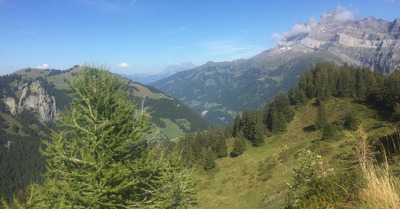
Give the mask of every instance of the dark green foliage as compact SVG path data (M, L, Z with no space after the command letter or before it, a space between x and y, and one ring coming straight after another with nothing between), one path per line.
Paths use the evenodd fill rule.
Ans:
M205 161L204 168L207 172L208 171L212 169L216 166L214 154L212 150L211 149L207 149L205 152Z
M265 126L260 122L259 122L255 125L254 130L254 139L252 141L253 146L259 147L263 145L264 143L265 130Z
M157 126L161 127L165 127L166 124L160 119L167 118L176 123L178 119L182 119L184 118L190 122L190 128L188 129L183 126L179 127L186 133L190 132L192 133L198 130L205 130L210 124L203 118L194 112L188 107L183 105L178 101L174 99L165 98L153 99L149 98L145 98L144 103L145 107L149 107L148 111L152 117L151 118L152 122L154 122ZM135 97L135 101L140 101L144 98Z
M289 99L287 95L283 93L281 93L276 96L274 101L271 104L268 100L267 102L264 109L263 114L263 122L270 132L271 131L272 133L276 133L280 131L285 131L286 129L286 124L290 122L293 118L294 116L294 112L290 104L290 103Z
M362 68L362 69L356 71L356 84L355 88L356 94L356 98L363 101L366 99L367 93L367 88L366 86L370 84L365 83L369 80L367 80L368 72L362 72L367 70L369 69Z
M233 149L230 155L233 157L236 157L242 155L246 148L246 143L245 138L243 132L240 131L235 138L234 142Z
M301 105L306 103L307 99L305 92L297 86L293 88L293 87L290 88L288 94L290 101L291 105Z
M224 130L224 134L225 138L228 138L233 136L233 125L232 123L228 125L227 125Z
M41 175L45 170L45 161L38 151L41 144L41 140L39 137L31 136L22 136L14 134L8 134L0 129L0 198L3 197L9 201L15 193L25 188L29 184L33 182L41 182Z
M322 159L319 155L308 150L308 151L303 152L299 155L298 164L294 169L294 174L292 183L289 186L289 191L286 198L285 208L340 208L353 199L357 194L362 185L363 178L360 171L356 169L349 171L342 170L334 172L329 167Z
M215 144L214 149L216 151L214 151L217 155L218 158L227 157L228 153L227 150L227 146L226 139L222 130L220 126L217 126L213 134L214 144Z
M274 103L278 111L278 112L282 112L283 116L283 118L287 124L289 122L293 119L294 115L294 112L290 104L290 103L289 99L287 95L283 93L279 93L274 99Z
M148 125L148 116L142 112L135 115L135 107L128 99L125 84L116 76L103 69L85 67L81 77L74 81L71 87L74 91L72 99L71 110L64 111L59 119L60 123L60 130L53 133L51 141L42 141L46 146L42 153L46 158L48 167L43 185L34 190L34 201L26 203L26 207L49 208L81 207L94 208L122 208L131 207L146 208L156 205L166 208L186 207L195 203L193 196L193 183L190 178L191 174L188 170L181 166L179 159L174 153L167 153L167 149L145 140L142 135Z
M236 137L239 132L240 132L242 123L240 114L237 114L235 117L233 124L232 136L235 137Z
M254 137L254 128L257 122L257 116L255 112L251 110L247 109L244 109L243 113L240 128L241 126L240 130L243 130L244 135L248 140L252 140Z
M361 173L358 171L349 172L338 174L334 174L315 179L308 184L307 188L302 197L298 203L296 208L341 208L349 202L358 194L358 190L362 187L361 183L362 179Z
M198 131L193 135L189 133L179 139L177 143L177 148L181 154L183 161L190 165L195 164L204 166L206 168L205 164L207 164L207 160L210 166L210 161L209 150L211 150L212 154L213 162L217 158L227 157L228 153L227 148L226 137L223 131L219 125L213 131L210 127L207 131Z
M45 171L45 161L39 153L39 148L41 144L41 139L47 140L47 137L39 135L39 130L43 133L49 133L49 128L38 121L36 117L29 111L24 111L19 114L12 116L10 110L3 101L3 99L0 99L0 112L8 117L12 117L19 123L18 125L14 124L10 127L6 120L0 115L0 197L4 197L8 201L12 198L13 194L25 188L30 182L42 182L41 174ZM0 98L11 97L16 99L16 97L12 83L16 81L21 81L22 76L13 74L0 77ZM38 129L33 129L28 125L34 125L38 127ZM5 129L8 129L9 127L11 132L6 133Z
M245 109L243 113L241 131L243 131L244 135L245 138L251 142L253 146L259 146L263 145L264 141L264 137L266 132L265 130L266 130L265 126L262 121L263 121L263 113L259 111L254 111Z
M327 115L327 111L325 105L326 104L322 101L320 101L319 104L315 126L316 129L323 129L327 123L328 122Z
M19 127L15 125L14 126L13 124L12 129L14 133L18 133L19 131Z
M340 97L348 97L357 99L363 101L389 113L393 113L396 102L400 102L400 72L396 71L389 75L384 75L378 71L372 71L366 67L362 68L358 67L350 66L346 64L340 67L336 67L335 65L326 63L318 63L301 76L299 82L299 90L304 92L309 99L316 98L322 102L331 96Z
M284 116L282 112L278 110L275 104L273 103L271 106L271 108L269 110L267 124L268 129L273 133L276 133L280 131L284 131L286 128L286 124Z
M186 165L191 165L195 163L195 158L196 160L192 146L194 139L193 135L191 133L187 133L186 135L179 138L177 145L177 150L179 150L181 154L183 160Z
M326 123L323 128L322 139L327 139L331 138L335 135L336 129L335 131L335 126L331 123Z
M357 130L357 129L360 124L360 118L354 113L350 113L346 115L344 119L344 127L348 130Z
M262 122L268 126L270 118L268 117L270 117L270 113L272 105L270 101L271 100L267 100L263 110L262 117L263 115Z

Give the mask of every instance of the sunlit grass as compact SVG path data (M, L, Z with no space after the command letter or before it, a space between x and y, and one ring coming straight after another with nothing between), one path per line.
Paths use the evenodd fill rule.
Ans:
M225 158L217 160L217 167L211 171L207 172L200 168L197 169L198 185L199 190L198 199L199 204L195 208L281 208L284 206L285 198L288 188L286 183L290 182L293 174L293 168L297 163L296 159L298 154L301 150L310 149L322 156L324 160L329 161L333 167L341 165L338 159L342 155L351 154L354 140L346 137L343 131L338 131L336 136L332 139L325 140L321 140L322 135L321 131L309 130L315 122L317 111L316 101L311 101L305 106L297 108L293 121L288 124L286 132L271 136L265 138L265 145L256 149L249 144L243 155L236 158ZM350 99L339 99L333 98L326 104L329 109L328 122L336 122L348 112L354 111L359 113L366 131L371 131L374 136L383 136L388 134L394 130L390 127L382 126L380 132L375 130L378 123L379 127L382 123L376 111L357 103ZM232 148L233 140L229 138L228 143L228 148Z

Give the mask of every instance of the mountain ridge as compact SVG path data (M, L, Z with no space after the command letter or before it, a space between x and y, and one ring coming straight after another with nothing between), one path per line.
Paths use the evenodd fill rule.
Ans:
M276 46L248 59L242 59L229 62L209 62L194 69L179 73L150 84L184 103L203 116L212 123L224 126L233 121L233 116L245 108L260 109L267 99L271 99L278 93L282 91L287 92L291 86L295 86L300 75L317 63L322 62L329 62L338 65L347 64L362 66L368 66L372 69L377 69L385 73L390 73L400 68L400 17L391 22L380 19L369 17L361 20L351 15L345 14L337 9L332 12L323 14L319 24L312 19L304 24L297 24L288 32L280 36L280 41Z

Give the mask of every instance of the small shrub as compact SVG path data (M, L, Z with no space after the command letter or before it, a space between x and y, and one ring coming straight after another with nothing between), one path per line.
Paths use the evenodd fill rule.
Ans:
M348 130L353 130L353 131L357 130L357 129L360 124L360 118L354 113L350 113L346 115L344 119L344 127Z
M329 139L335 136L336 131L334 126L330 123L326 123L323 128L323 132L322 137L323 140L328 139Z

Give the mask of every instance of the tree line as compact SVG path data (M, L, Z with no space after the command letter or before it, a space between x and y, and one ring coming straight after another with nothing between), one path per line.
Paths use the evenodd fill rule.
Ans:
M353 98L371 105L393 116L393 119L398 119L400 112L400 71L397 70L387 76L377 70L372 70L368 67L358 67L345 64L338 67L331 63L319 63L307 70L299 79L299 84L295 87L290 88L289 93L289 98L292 105L300 105L305 103L308 99L315 98L319 101L325 101L332 97L344 97Z
M233 138L233 145L229 153L230 157L239 157L246 149L246 144L250 144L255 147L259 147L265 144L265 136L286 131L286 125L294 118L294 110L290 103L289 97L284 93L279 93L272 102L267 101L263 111L257 110L244 109L242 114L236 114L233 124L228 125L223 131L218 125L213 131L210 127L208 130L198 131L193 134L189 133L181 137L177 143L177 148L181 151L182 157L188 165L201 165L205 170L209 170L215 167L215 160L219 158L223 158L228 156L227 139Z

